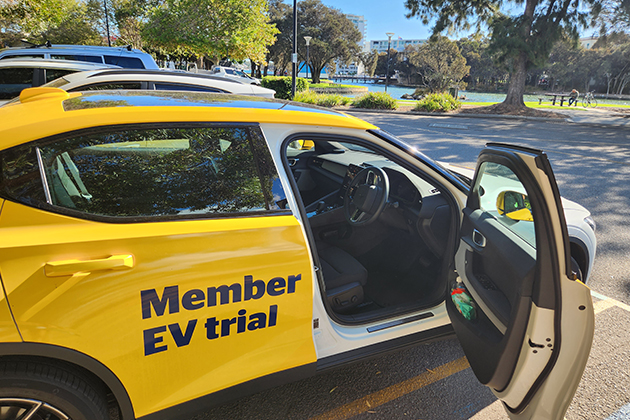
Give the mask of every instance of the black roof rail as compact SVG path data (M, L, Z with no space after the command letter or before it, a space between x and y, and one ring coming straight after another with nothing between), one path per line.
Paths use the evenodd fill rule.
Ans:
M45 43L41 44L34 44L26 48L37 48L44 47L51 48L52 46L51 42L48 39ZM31 42L25 41L29 43Z

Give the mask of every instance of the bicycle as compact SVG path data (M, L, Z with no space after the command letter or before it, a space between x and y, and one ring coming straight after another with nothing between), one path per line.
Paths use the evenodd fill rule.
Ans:
M589 106L593 107L597 107L597 101L594 97L593 92L587 92L584 96L582 100L582 106L585 108Z

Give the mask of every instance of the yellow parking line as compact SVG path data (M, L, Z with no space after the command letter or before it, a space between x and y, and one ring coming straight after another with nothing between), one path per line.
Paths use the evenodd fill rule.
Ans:
M630 312L630 305L624 303L611 298L593 291L591 291L592 296L600 300L594 303L595 314L609 308L615 306Z
M595 315L601 312L614 306L616 306L614 300L610 299L606 300L596 301L593 305Z
M462 357L423 373L415 377L371 394L315 417L310 418L309 420L344 420L371 410L375 408L447 377L470 367L466 358ZM601 299L593 304L595 314L600 313L612 307L619 307L630 312L630 306L624 303L600 294L593 292L593 296Z
M462 357L453 361L437 367L405 381L368 395L364 397L310 419L311 420L344 420L373 409L442 379L468 368L469 364L466 358Z

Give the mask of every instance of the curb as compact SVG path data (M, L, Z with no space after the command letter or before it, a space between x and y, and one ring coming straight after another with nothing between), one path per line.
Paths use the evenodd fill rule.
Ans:
M512 115L490 114L472 114L456 113L452 114L446 113L434 113L428 112L406 111L380 110L355 108L351 109L338 109L332 108L338 111L349 113L353 112L364 113L381 113L399 115L417 115L421 116L444 117L475 118L498 119L516 119L553 122L566 123L573 123L574 121L570 118L559 118L537 117Z
M332 108L337 111L348 113L373 113L399 115L415 115L420 116L443 117L470 118L493 119L506 119L519 120L542 121L565 124L586 125L592 126L595 125L603 127L609 127L626 128L630 127L630 118L624 118L628 121L612 121L608 122L600 121L576 121L570 116L563 118L556 118L538 117L511 115L491 114L468 114L456 113L452 114L446 113L437 113L410 111L379 110L354 108L350 109L346 108L342 109ZM618 119L623 117L614 117Z

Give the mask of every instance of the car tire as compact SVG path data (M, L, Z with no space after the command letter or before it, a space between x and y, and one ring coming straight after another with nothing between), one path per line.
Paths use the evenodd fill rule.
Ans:
M34 420L105 420L109 419L105 390L103 386L69 367L44 363L17 360L19 361L0 361L0 418L8 420L27 418Z
M574 273L576 273L577 279L583 282L584 282L582 270L581 270L579 265L577 261L572 257L571 258L571 268Z

